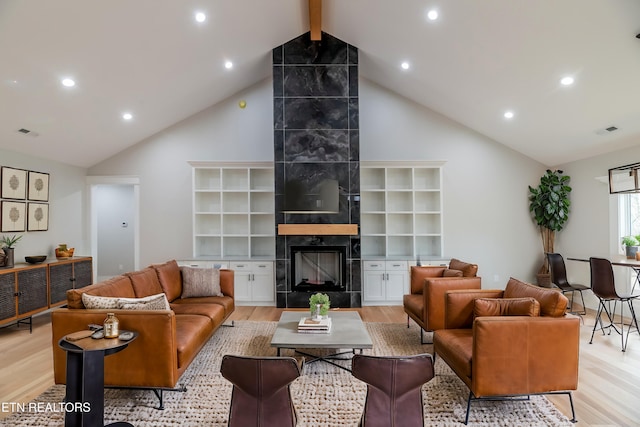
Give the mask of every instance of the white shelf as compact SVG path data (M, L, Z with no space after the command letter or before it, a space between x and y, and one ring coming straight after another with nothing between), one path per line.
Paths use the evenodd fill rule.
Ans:
M272 163L233 163L191 162L193 178L192 189L193 203L192 207L193 217L193 254L197 259L201 257L227 259L250 258L275 258L274 172Z
M363 257L394 257L411 259L417 257L442 257L443 248L442 229L442 168L445 162L361 162L361 249Z

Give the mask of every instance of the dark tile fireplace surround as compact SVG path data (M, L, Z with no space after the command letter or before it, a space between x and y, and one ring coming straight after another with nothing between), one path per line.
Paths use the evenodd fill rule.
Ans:
M358 235L276 235L276 295L277 307L308 307L309 295L318 288L329 295L332 307L361 307L360 213L358 78L358 49L324 32L320 42L312 42L307 33L273 49L274 136L276 227L280 224L358 224ZM307 188L315 189L326 179L338 180L339 190L339 211L335 213L307 214L289 214L283 212L285 183L294 180L304 183ZM305 259L307 282L305 286L296 286L294 267L299 272L302 267L293 263L300 251L312 254ZM318 272L336 265L343 268L336 273L313 275L309 266L313 260L320 260L316 268ZM324 257L328 251L343 255L342 259L329 261Z

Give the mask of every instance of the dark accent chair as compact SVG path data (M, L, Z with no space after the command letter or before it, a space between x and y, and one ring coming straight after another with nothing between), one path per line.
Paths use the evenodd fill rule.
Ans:
M395 357L381 357L356 354L352 359L352 373L354 377L367 383L367 394L363 413L360 423L361 427L415 427L424 426L424 419L421 386L434 377L433 359L430 354L423 354L415 356Z
M609 329L609 335L612 329L621 335L622 345L622 352L626 351L629 333L633 326L638 330L638 324L632 301L640 296L629 293L618 293L615 286L615 280L611 263L608 259L590 257L591 286L593 293L599 298L599 304L590 342L591 345L598 323L604 336L604 329ZM625 338L624 329L623 309L625 301L627 303L631 317L631 322L628 326L627 332ZM620 329L619 331L615 323L615 303L620 302ZM605 326L601 318L603 311L606 315L609 323ZM610 308L610 302L614 300L614 307L612 311Z
M300 376L300 367L295 359L290 357L256 357L225 355L222 360L220 371L223 377L230 381L233 385L228 427L237 427L253 426L260 427L295 427L297 420L297 415L290 394L290 383Z
M560 289L563 294L571 293L570 304L568 308L571 314L586 315L586 306L584 300L583 294L582 292L591 288L581 284L572 284L568 282L564 260L561 254L557 253L547 253L547 258L549 263L551 274L551 282ZM574 301L574 296L575 292L579 292L582 302L583 311L573 311Z

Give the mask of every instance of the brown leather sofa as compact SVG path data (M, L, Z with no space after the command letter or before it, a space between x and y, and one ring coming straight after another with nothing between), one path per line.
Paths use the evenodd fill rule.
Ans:
M421 328L421 342L424 343L423 331L431 332L444 327L444 313L445 291L459 289L481 289L481 278L477 276L478 265L464 262L454 258L450 261L449 266L411 266L410 291L412 293L403 296L403 307L407 315L407 326L409 326L409 318L413 319Z
M224 322L234 310L234 272L230 270L220 270L220 285L223 296L219 297L182 298L182 275L177 262L173 260L163 264L153 265L142 270L121 275L93 285L67 292L67 308L61 308L52 312L52 332L55 384L66 383L66 354L58 345L58 341L69 333L88 329L88 324L102 324L108 311L115 313L121 330L137 331L139 335L125 350L105 358L105 385L110 386L158 389L175 389L180 377L210 337ZM85 309L81 296L85 291L89 295L113 297L139 298L164 292L172 310L153 311L109 309ZM162 398L160 393L160 405L162 408Z
M445 326L434 333L434 352L442 358L470 389L465 425L468 420L471 400L507 396L541 394L568 394L573 409L571 390L577 390L579 349L580 321L578 317L566 313L568 299L556 290L539 287L511 278L504 290L457 290L445 292Z

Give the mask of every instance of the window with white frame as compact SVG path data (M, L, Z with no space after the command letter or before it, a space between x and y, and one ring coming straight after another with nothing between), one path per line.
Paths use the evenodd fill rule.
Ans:
M618 201L619 223L618 242L621 242L622 237L627 236L640 236L640 193L629 193L627 194L618 194Z

